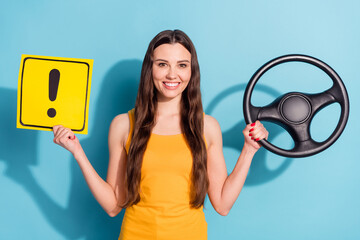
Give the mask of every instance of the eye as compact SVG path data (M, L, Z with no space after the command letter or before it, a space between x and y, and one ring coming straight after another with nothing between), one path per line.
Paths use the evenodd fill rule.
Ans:
M166 65L166 63L162 62L158 63L158 66L161 67L165 67Z
M184 63L180 63L182 64L179 64L180 68L186 68L188 65Z

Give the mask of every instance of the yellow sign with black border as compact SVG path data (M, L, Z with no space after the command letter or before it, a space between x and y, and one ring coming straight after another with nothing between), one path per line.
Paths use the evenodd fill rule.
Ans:
M29 55L22 55L18 80L17 123L17 128L20 128L51 131L53 126L60 125L69 128L76 133L87 134L88 130L88 110L90 95L93 60L89 59L66 58Z

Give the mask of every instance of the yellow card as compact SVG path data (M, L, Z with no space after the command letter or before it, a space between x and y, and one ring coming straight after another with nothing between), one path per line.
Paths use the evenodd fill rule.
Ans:
M90 94L93 60L89 59L62 58L31 55L22 55L18 80L17 119L17 128L33 129L51 131L54 125L62 125L69 128L76 133L87 134L88 130L88 109Z

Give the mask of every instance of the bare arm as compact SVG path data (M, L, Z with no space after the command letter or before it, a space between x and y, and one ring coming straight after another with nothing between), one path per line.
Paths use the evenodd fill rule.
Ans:
M205 116L205 135L208 145L207 156L208 154L208 174L210 182L208 192L209 198L214 208L219 214L224 216L227 215L241 192L243 186L254 155L260 146L257 142L250 138L259 139L267 138L268 133L261 123L257 120L255 126L247 125L243 132L245 138L245 142L243 148L235 166L231 174L227 176L227 171L222 148L222 135L220 127L217 121L213 118L209 116ZM251 132L250 129L254 129ZM251 133L252 136L248 136Z
M124 183L126 160L125 144L129 130L129 122L127 114L121 114L114 118L110 126L108 142L109 140L109 164L107 176L107 180L105 181L101 178L92 166L88 159L79 142L72 131L59 125L53 127L54 137L54 142L58 144L71 152L78 163L86 181L94 197L105 211L112 217L117 215L121 210L117 203L123 201L125 192Z

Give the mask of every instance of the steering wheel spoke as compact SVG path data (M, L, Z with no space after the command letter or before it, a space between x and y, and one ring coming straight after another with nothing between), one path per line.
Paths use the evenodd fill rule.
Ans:
M320 110L325 107L337 101L334 96L327 91L324 92L316 94L304 94L310 101L312 108L312 115L313 115Z
M344 85L337 84L336 81L333 86L328 90L326 91L334 97L335 101L336 102L340 103L341 106L343 106L347 104L348 100L347 98L348 96L343 94L345 90L346 93L346 90L344 86Z
M253 106L251 103L249 106L249 112L251 119L256 119L254 120L258 119L258 116L261 109L260 107Z
M275 101L268 105L264 107L259 108L259 113L258 111L257 119L261 121L262 120L268 121L276 123L282 123L283 121L283 120L280 113L279 112L279 101L277 98Z
M288 132L291 136L293 138L294 142L299 142L306 141L310 139L311 139L309 126L309 122L304 122L304 123L297 125L287 125L284 127Z

